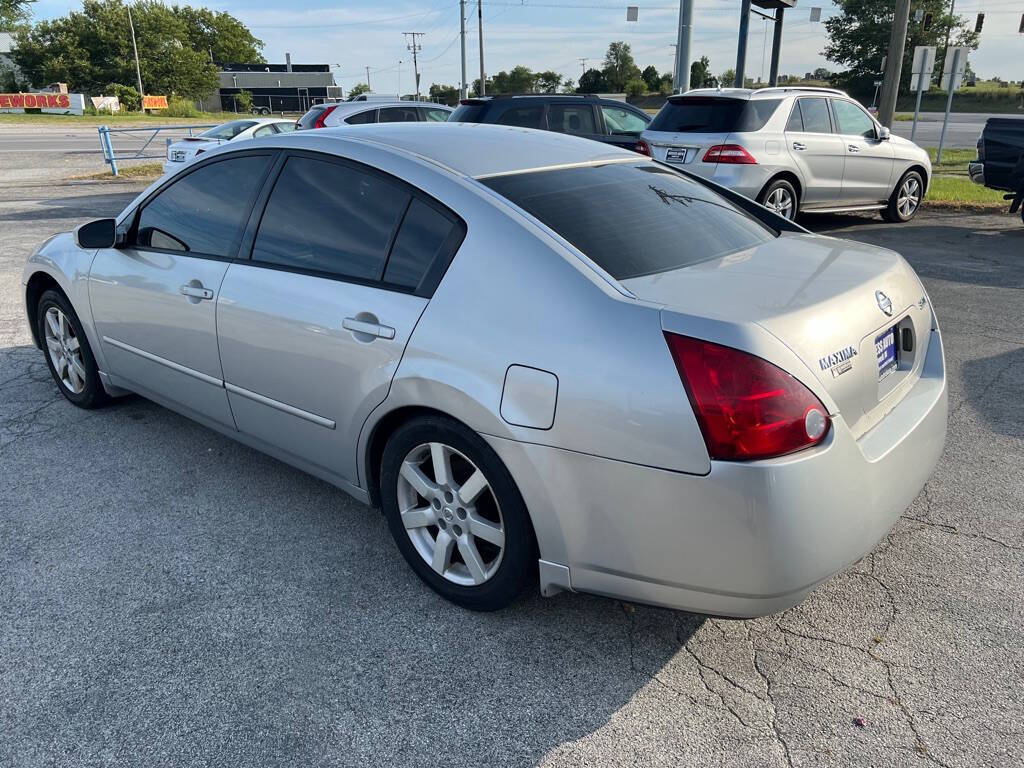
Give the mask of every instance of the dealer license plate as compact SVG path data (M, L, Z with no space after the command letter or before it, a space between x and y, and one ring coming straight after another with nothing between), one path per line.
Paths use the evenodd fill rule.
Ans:
M171 155L171 160L175 162L184 162L186 158L186 152L183 150L172 150Z
M884 333L876 337L875 342L878 372L878 380L881 381L898 368L897 334L897 327L888 328Z
M667 149L666 158L667 163L686 164L689 150L684 147L671 147Z

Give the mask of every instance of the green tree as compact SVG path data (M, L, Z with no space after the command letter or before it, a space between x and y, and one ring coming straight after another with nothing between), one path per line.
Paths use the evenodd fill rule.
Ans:
M584 93L597 93L608 92L609 88L603 73L596 69L591 68L585 71L580 79L577 92Z
M626 83L632 80L641 78L641 73L633 58L629 44L622 41L611 42L606 53L602 70L608 88L614 92L624 92Z
M729 68L719 76L719 81L723 87L730 88L734 86L736 72L734 68Z
M76 91L99 93L110 83L135 84L136 80L126 6L121 0L84 0L81 11L74 11L65 16L23 28L16 33L16 46L12 57L28 80L36 85L54 82L66 82ZM210 37L194 26L194 10L167 6L155 0L142 0L132 5L143 85L147 93L182 97L195 100L204 98L217 89L217 68L210 60L210 50L245 50L245 44L236 45L225 40L200 48ZM232 27L222 17L227 14L212 14L225 31ZM260 42L248 35L250 41Z
M349 95L348 97L350 100L365 93L370 93L370 89L367 83L359 83L349 89Z
M893 23L893 10L890 0L835 0L842 13L824 22L830 38L823 53L829 60L849 67L846 72L835 74L834 78L852 92L863 96L871 94L874 81L882 70L881 59L887 53L890 33ZM912 21L908 28L900 88L901 92L909 86L914 46L933 45L938 47L936 59L941 70L947 33L952 45L963 45L977 49L978 35L968 28L963 17L950 14L950 0L917 0L913 8L932 15L932 26L925 32L922 24Z
M206 52L217 64L234 63L265 63L262 51L264 45L263 41L255 37L239 20L227 13L219 11L185 5L172 7L173 12L187 23L190 47L202 52Z
M660 90L661 77L656 68L652 65L648 65L642 72L641 76L649 92L656 92Z
M251 91L245 90L241 90L235 97L235 105L240 112L251 113L253 110L253 95Z
M494 75L487 89L489 93L500 94L531 93L535 90L536 76L529 67L519 65L508 71L501 71Z
M29 19L31 12L29 6L36 0L0 0L0 29L8 29L25 22Z
M626 83L624 91L625 91L626 95L634 97L642 95L648 90L645 81L641 78L635 78Z
M124 85L116 83L111 83L103 89L105 95L113 96L117 97L121 110L124 111L135 112L141 110L141 97L136 88L131 86Z
M708 57L702 55L699 60L695 60L691 63L690 72L690 88L715 87L718 83L717 79L710 73L710 63Z
M563 84L563 80L560 74L551 70L536 73L534 83L534 90L541 93L557 93Z
M455 105L459 99L459 90L456 86L448 85L431 84L428 92L430 100L449 105Z

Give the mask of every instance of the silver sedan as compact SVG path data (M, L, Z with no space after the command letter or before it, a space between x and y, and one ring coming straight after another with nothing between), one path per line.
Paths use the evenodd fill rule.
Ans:
M536 578L544 594L575 590L718 615L753 616L785 609L872 548L926 483L943 448L948 412L942 340L928 296L911 267L895 252L812 234L735 193L638 154L559 134L488 125L412 123L303 132L220 148L142 193L117 219L98 220L51 239L30 257L23 275L28 321L62 394L87 409L132 391L324 479L384 512L400 552L426 584L460 606L500 609Z

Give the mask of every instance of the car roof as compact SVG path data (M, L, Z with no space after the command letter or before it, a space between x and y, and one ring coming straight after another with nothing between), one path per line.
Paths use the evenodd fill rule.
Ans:
M472 96L461 100L459 104L468 105L481 105L492 104L515 100L540 100L571 101L576 100L595 103L620 105L631 108L637 111L643 111L623 100L605 97L598 94L583 94L553 93L547 94L526 93L522 94L502 94L479 96Z
M698 96L707 97L730 98L741 100L768 98L777 98L781 95L799 94L817 95L827 94L847 97L846 92L836 89L816 87L785 86L755 89L741 88L703 88L690 90L683 94L677 94L669 97L670 102L685 97Z
M648 159L636 153L591 140L548 131L480 123L449 123L406 122L325 128L314 131L298 132L273 139L281 145L316 138L362 141L375 144L398 154L413 155L433 162L465 176L479 178L560 167L589 165L610 162L641 162Z
M427 107L438 108L448 111L452 111L452 107L432 102L401 100L365 100L367 101L337 102L320 104L313 108L336 107L332 114L339 116L390 107Z

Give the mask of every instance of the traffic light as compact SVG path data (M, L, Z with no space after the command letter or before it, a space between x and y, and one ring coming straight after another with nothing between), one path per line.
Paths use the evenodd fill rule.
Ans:
M922 25L922 31L926 32L929 31L932 25L933 15L931 12L926 12L924 15Z
M985 13L978 13L977 15L975 28L974 31L976 34L981 33L985 17Z

